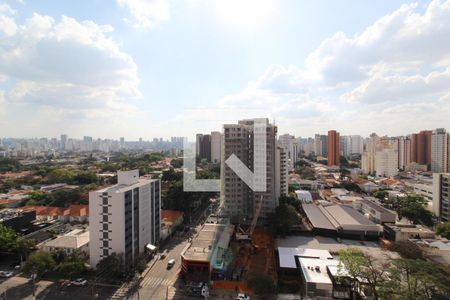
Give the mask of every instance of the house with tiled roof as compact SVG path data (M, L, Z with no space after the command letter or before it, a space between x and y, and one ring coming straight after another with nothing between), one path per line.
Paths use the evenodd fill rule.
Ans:
M182 224L183 220L183 212L179 211L171 210L161 210L161 238L162 240L166 238L172 234L176 229L178 226Z
M88 222L89 213L89 209L88 205L81 205L75 204L68 207L68 208L48 206L24 206L23 209L32 210L36 210L36 219L42 221L47 221L58 220L62 222L76 222L83 223Z

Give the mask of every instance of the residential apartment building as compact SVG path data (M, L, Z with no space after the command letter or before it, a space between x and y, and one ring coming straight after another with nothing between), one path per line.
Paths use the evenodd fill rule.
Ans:
M281 191L280 184L277 180L276 145L277 127L269 123L268 119L264 119L266 134L266 192L254 192L225 162L233 153L239 160L254 173L254 155L261 153L261 149L255 149L254 140L255 135L254 126L254 120L242 120L235 124L224 124L224 151L222 152L221 183L221 194L223 213L224 214L240 221L252 217L262 197L262 209L259 217L264 218L274 211L278 204L278 196L277 191Z
M276 184L275 186L277 189L275 192L276 195L288 195L288 180L289 162L288 153L285 147L278 145L276 149L276 157L275 161L276 171L276 177L275 182L280 184Z
M431 171L440 173L448 171L448 145L449 139L448 134L444 128L440 128L433 130L431 138Z
M211 135L207 134L197 134L196 137L196 156L200 159L206 159L207 161L211 161Z
M280 136L279 137L279 142L280 146L284 147L287 157L287 161L289 170L295 169L295 165L298 160L299 152L299 145L298 141L293 135L285 134Z
M450 202L450 173L433 173L433 211L436 216L442 221L450 221L450 212L449 208Z
M402 170L404 170L411 162L411 141L409 137L403 137L403 136L398 138L398 152L399 156L398 161L398 168Z
M417 163L421 165L431 165L431 145L432 131L427 130L411 135L411 161Z
M336 166L340 165L340 134L334 130L329 130L328 133L328 139L327 137L328 143L328 166Z
M222 138L222 134L220 132L214 131L215 132L211 132L211 162L216 163L220 163L221 159Z
M160 183L159 179L149 179L139 178L139 170L118 171L118 184L89 193L90 228L90 264L94 268L101 259L115 253L123 256L125 266L130 267L143 252L148 244L157 245L160 238L160 212L161 206Z
M393 177L398 175L398 150L394 147L388 147L377 151L375 157L375 172L377 176L382 177Z

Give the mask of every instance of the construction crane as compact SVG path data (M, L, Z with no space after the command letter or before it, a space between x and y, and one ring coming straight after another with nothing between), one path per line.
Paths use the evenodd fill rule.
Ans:
M251 238L254 230L257 224L258 219L262 208L263 199L262 195L261 198L257 205L255 212L249 228L246 232L239 226L238 226L236 234L236 240L239 241L251 241Z

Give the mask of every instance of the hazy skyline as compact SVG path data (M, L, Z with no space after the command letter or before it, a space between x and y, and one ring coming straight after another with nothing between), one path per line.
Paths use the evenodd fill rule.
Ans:
M0 1L0 137L58 137L62 132L74 137L90 136L117 139L122 135L129 139L178 136L192 136L197 132L220 130L223 123L233 123L239 119L253 117L268 117L278 125L280 134L288 133L305 137L335 129L343 135L356 134L367 136L372 132L382 135L400 135L439 127L450 128L450 1L367 1L183 0L51 1Z

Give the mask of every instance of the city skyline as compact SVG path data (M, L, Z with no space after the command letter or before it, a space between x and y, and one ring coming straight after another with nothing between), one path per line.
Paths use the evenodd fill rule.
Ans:
M398 136L428 128L449 128L450 96L448 82L450 1L384 1L369 5L356 1L331 3L319 1L313 4L290 1L184 1L176 2L163 0L139 2L120 0L113 5L99 2L89 3L89 10L83 2L55 5L50 2L0 1L1 36L5 42L0 47L0 123L2 136L59 136L62 127L69 136L91 135L112 138L127 136L131 139L142 137L182 135L188 137L202 131L214 131L229 120L268 116L279 128L279 132L305 136L334 129L342 133L367 136L373 131L381 135ZM236 116L236 110L248 109ZM206 114L209 124L203 123Z

